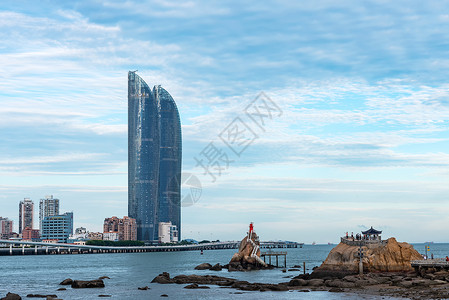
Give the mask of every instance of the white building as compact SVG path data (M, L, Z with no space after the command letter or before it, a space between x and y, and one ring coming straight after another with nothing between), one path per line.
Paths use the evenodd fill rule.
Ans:
M119 241L119 233L117 232L104 232L103 235L103 240L115 241Z
M159 231L158 238L160 243L169 243L178 242L178 233L177 226L172 224L171 222L160 222L159 224L159 228L158 233Z
M75 229L75 234L70 235L69 238L71 240L87 240L89 239L88 234L89 236L89 232L84 227L80 227Z

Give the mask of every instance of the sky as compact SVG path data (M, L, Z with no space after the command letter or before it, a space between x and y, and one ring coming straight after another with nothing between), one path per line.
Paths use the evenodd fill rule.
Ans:
M383 236L409 242L448 242L449 208L449 2L443 1L193 1L178 3L162 0L16 1L0 2L0 216L12 218L18 231L18 202L28 196L35 202L35 226L38 226L38 201L48 195L60 198L61 212L74 211L75 227L83 226L92 231L100 231L105 217L127 215L127 72L134 69L150 86L161 84L175 98L181 118L183 139L183 168L186 178L196 178L195 189L201 185L201 195L182 207L182 238L238 240L244 236L251 221L262 240L288 240L309 243L335 243L347 232L359 232L372 226L383 231ZM183 197L197 193L188 179L183 187Z

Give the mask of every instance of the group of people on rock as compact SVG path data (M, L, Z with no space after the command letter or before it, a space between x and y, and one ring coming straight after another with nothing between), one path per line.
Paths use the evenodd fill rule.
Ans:
M379 240L381 239L380 236L376 235L364 235L357 233L354 238L354 235L352 231L350 237L347 231L346 233L346 239L359 240Z

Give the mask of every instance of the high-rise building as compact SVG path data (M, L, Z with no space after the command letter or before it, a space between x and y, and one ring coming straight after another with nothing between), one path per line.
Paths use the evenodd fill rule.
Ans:
M73 234L73 212L67 212L64 214L45 217L42 221L42 229L41 240L58 240L58 242L66 243L69 236Z
M137 225L137 239L143 241L158 242L158 222L170 222L178 228L180 235L181 221L180 190L180 183L182 148L181 126L180 119L176 104L170 94L160 86L155 86L152 91L144 80L134 72L128 72L128 212L129 216L136 219Z
M103 235L103 239L108 240L115 240L119 241L128 240L137 240L137 232L136 219L125 216L121 219L114 216L110 218L105 218L104 223Z
M5 239L9 239L13 231L13 221L6 218L0 217L0 238Z
M33 221L34 205L33 201L29 198L24 198L24 200L19 202L19 233L22 233L23 229L27 228L25 227L33 228Z
M51 196L47 196L43 199L40 199L39 206L39 227L41 234L42 232L42 222L44 218L50 216L59 215L59 199L55 198L53 198L53 195L49 195Z

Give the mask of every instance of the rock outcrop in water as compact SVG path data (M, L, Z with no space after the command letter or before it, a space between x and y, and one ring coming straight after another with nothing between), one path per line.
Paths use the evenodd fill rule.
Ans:
M260 259L260 244L258 235L254 231L250 231L247 236L243 238L240 244L238 252L234 254L227 266L229 271L242 271L255 270L265 268L271 268Z
M86 281L78 280L74 280L71 285L72 288L104 288L105 286L103 280L99 279L95 279L95 280Z
M8 292L6 296L0 299L3 300L20 300L22 299L19 295L14 293Z
M381 243L374 245L363 246L364 256L362 260L364 272L403 272L414 271L410 264L411 260L418 260L423 258L409 243L398 243L395 238L389 238L385 243ZM339 274L344 275L358 273L359 263L359 259L358 254L359 246L352 246L342 242L331 250L327 258L321 266L314 270L312 277L320 277Z

